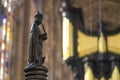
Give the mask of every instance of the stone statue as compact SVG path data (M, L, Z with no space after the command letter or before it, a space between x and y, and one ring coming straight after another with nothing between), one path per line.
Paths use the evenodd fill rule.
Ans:
M42 55L42 42L47 39L47 35L43 26L42 23L43 16L41 15L39 11L35 14L35 19L33 24L31 28L30 34L30 38L29 51L29 57L28 61L30 65L31 63L34 64L39 64L37 63L42 64L44 61L44 57ZM43 34L41 33L40 28L41 26L39 25L42 25L42 27L45 33Z

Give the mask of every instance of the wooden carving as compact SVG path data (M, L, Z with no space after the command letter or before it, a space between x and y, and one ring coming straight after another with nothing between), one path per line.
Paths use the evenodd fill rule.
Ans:
M25 75L26 79L24 80L46 80L48 75L47 76L48 69L44 66L42 65L44 61L45 57L42 56L42 45L43 41L47 39L47 34L42 24L42 21L43 17L40 13L39 10L35 15L35 19L31 28L30 35L29 51L29 57L28 62L29 62L28 66L25 67L24 72L26 73ZM42 27L43 31L41 29ZM45 31L44 32L44 33L41 32Z
M43 35L40 30L41 25L40 27L41 24L43 28L42 21L43 17L40 13L39 10L35 16L35 19L33 24L31 28L30 34L30 38L29 51L29 61L28 59L29 65L31 63L36 64L37 63L42 64L44 60L44 57L42 57L42 42L47 39L47 36L46 31ZM45 31L44 27L43 30Z

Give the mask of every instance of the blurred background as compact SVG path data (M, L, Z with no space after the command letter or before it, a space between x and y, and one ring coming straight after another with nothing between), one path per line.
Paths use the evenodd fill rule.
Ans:
M60 10L61 4L61 0L37 0L0 0L0 70L1 68L0 75L0 80L24 80L24 67L27 66L28 52L29 39L30 29L33 22L35 13L39 10L43 15L44 16L43 23L48 34L48 40L43 43L44 45L43 50L43 54L46 58L44 66L45 64L49 69L49 75L48 79L51 80L70 80L70 77L72 77L71 73L63 63L62 58L62 49L61 45L62 41L62 31L61 33L62 28L61 15Z
M30 29L33 22L35 13L39 10L43 15L43 24L45 28L48 35L48 39L43 43L43 56L46 57L44 65L49 69L48 80L74 80L89 80L120 80L120 66L119 62L120 56L120 1L118 0L0 0L0 80L25 80L24 74L24 69L28 63L28 55L29 39Z

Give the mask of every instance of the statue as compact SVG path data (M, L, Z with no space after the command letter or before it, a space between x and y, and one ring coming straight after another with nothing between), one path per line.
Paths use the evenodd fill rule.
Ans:
M31 28L30 34L30 38L29 51L29 57L28 61L30 65L31 63L34 64L39 64L37 63L42 64L44 61L44 57L42 55L42 42L47 39L47 34L43 26L42 21L43 17L40 13L39 11L35 14L34 18L35 17L34 23L33 24ZM43 31L44 29L44 33L42 34L40 30L40 28L41 26L38 25L42 25Z
M28 64L29 62L28 66L26 66L24 70L26 79L24 80L47 80L47 75L48 77L47 72L48 74L48 68L46 68L43 64L45 57L42 56L42 45L43 41L47 39L47 34L42 23L43 15L42 17L42 13L41 15L39 11L35 14L34 18L35 16L35 19L31 28L30 35L29 51L29 55ZM40 30L43 29L43 31ZM43 32L44 30L44 34Z

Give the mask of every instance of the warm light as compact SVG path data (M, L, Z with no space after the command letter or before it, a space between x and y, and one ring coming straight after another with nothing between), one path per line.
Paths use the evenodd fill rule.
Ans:
M3 64L4 63L4 59L2 57L1 59L1 64Z
M3 80L3 74L4 70L2 66L1 68L1 69L0 73L1 71L0 76L0 80Z
M62 19L64 20L63 23L63 40L64 38L63 42L64 46L63 47L65 48L63 48L66 53L67 51L68 46L69 48L69 22L66 18Z
M5 17L3 20L3 25L2 38L2 42L1 47L2 49L0 61L0 80L4 80L4 67L5 59L4 58L5 54L4 50L5 52L5 47L6 47L5 43L6 31L6 23L7 21Z
M63 21L63 60L65 60L69 55L68 48L69 50L69 31L68 33L69 28L68 30L69 26L68 27L69 23L69 22L64 16Z
M1 56L1 62L0 66L1 64L0 71L0 80L3 80L4 70L4 53L2 51Z
M8 4L7 0L4 2L4 7L7 7L8 5Z
M5 45L6 44L2 43L2 50L5 50Z
M3 24L6 24L7 21L5 17L3 20Z
M8 12L11 12L12 10L11 6L8 7Z
M2 39L5 39L5 35L6 33L5 29L3 29L2 34ZM4 28L4 27L3 26L3 28Z
M7 40L6 38L7 42L8 44L10 40L10 22L7 22Z
M73 40L72 35L73 37L72 33L73 35L72 30L72 25L69 20L70 19L68 19L65 17L63 17L63 60L65 60L70 57L73 56Z
M4 53L2 51L1 56L1 65L5 64L4 63Z

